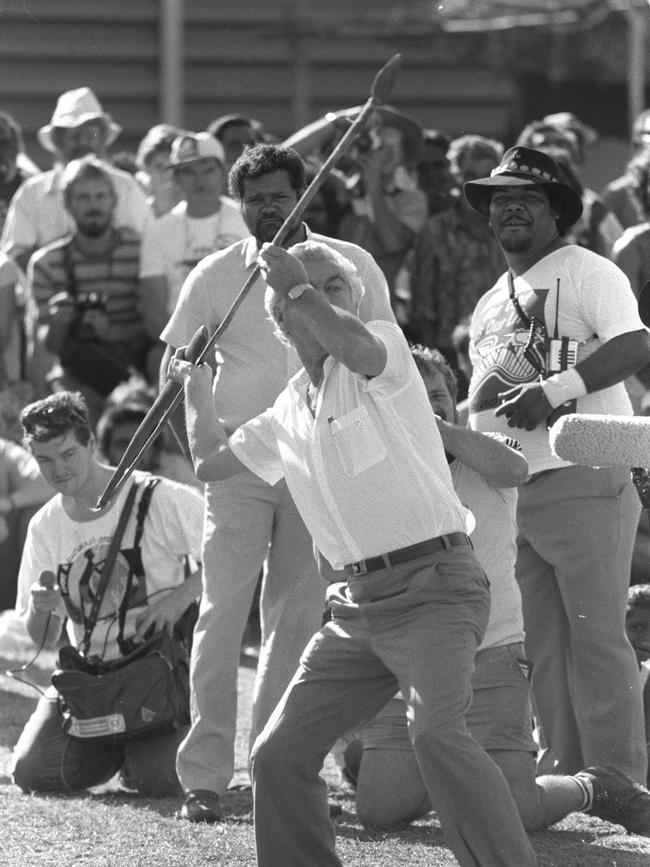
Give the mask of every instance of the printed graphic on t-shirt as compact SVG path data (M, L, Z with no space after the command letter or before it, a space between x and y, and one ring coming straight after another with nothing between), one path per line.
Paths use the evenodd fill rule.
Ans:
M110 537L93 540L84 544L74 551L69 561L59 565L57 578L68 615L73 622L83 624L90 614L91 609L101 577L111 540ZM125 548L120 550L115 563L112 577L108 584L99 612L98 621L117 621L118 611L127 588L129 572L132 572L131 588L127 602L127 609L144 606L147 601L147 588L141 560L140 548Z
M472 388L469 398L469 410L472 415L496 408L500 402L498 394L522 384L539 380L539 373L523 354L528 340L528 330L508 296L504 295L502 299L483 309L480 322L474 324L473 340L476 352L472 380ZM544 322L544 305L549 289L535 289L522 305L527 316Z

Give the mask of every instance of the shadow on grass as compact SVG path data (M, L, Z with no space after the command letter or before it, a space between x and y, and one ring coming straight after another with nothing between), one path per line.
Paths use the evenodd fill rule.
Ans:
M575 831L556 826L549 829L528 834L541 864L556 865L563 863L570 865L582 864L588 852L589 863L597 867L612 865L616 867L647 867L650 839L626 834L623 829L579 813L565 819L564 823L575 823L579 826ZM385 843L392 842L409 846L422 846L451 851L445 840L444 835L436 818L433 814L415 823L389 830L366 828L360 825L355 813L345 805L341 816L334 819L337 837L367 843Z
M175 814L180 808L182 801L181 795L175 798L150 798L126 791L117 791L94 794L82 793L75 795L61 795L68 798L85 798L89 797L95 802L110 806L121 805L127 805L135 810L144 810L148 812L154 812L164 818L175 818ZM234 823L252 825L252 794L250 790L240 790L236 789L227 791L221 798L224 815L223 824Z
M421 823L402 826L389 830L361 826L355 813L344 810L342 816L335 818L334 821L337 837L354 839L363 842L381 842L389 839L395 841L411 843L421 843L426 845L445 846L443 834L435 817L431 816L426 824Z

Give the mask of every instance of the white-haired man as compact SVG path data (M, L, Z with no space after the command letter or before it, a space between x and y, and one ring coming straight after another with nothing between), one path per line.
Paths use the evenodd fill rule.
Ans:
M524 867L537 862L502 774L466 730L465 713L471 701L470 679L475 652L485 630L489 609L488 583L466 535L472 520L454 493L444 451L424 387L403 334L395 323L374 321L366 325L356 316L363 289L352 265L321 243L307 241L286 251L277 246L264 247L260 259L268 286L267 306L283 337L294 345L304 365L270 409L241 426L229 439L220 425L211 392L211 370L184 362L178 353L171 365L172 376L185 378L188 436L197 475L205 479L223 478L248 468L272 485L284 478L317 548L334 568L345 568L347 581L329 587L332 620L314 636L304 653L297 674L252 749L252 768L257 854L259 867L295 864L339 865L320 769L325 755L339 736L380 709L400 687L409 708L411 738L431 798L454 853L463 867Z
M178 751L178 772L186 794L180 816L191 821L218 821L221 815L219 800L233 777L236 728L237 674L243 633L259 575L263 568L260 598L262 637L254 691L250 739L252 744L287 687L306 644L322 621L324 587L317 573L311 541L284 481L272 487L252 472L242 472L233 477L206 485L206 508L203 551L204 589L194 638L191 674L193 723L190 732ZM174 348L187 345L199 327L217 328L250 275L262 245L273 239L305 191L305 167L298 153L281 145L261 144L243 153L229 173L229 187L251 236L203 259L187 278L171 318L161 336L168 345L161 369L165 372ZM218 352L226 361L212 385L220 416L228 433L272 404L301 363L294 350L276 341L264 307L265 282L258 272L240 311L220 338ZM366 288L359 316L365 320L392 319L386 282L374 259L359 246L321 235L313 236L303 222L292 227L287 246L311 236L339 250L356 265Z

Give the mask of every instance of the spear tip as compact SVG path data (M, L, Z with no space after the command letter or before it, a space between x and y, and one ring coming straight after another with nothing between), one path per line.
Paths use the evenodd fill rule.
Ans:
M398 53L391 57L377 73L374 79L371 89L371 97L375 105L381 105L386 102L393 88L402 63L402 55Z

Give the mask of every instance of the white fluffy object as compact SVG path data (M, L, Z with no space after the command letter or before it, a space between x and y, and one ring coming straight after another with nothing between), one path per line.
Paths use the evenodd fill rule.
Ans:
M550 444L555 456L578 465L594 467L611 467L615 466L636 467L650 467L650 418L642 416L616 416L600 414L568 414L561 417L549 431Z

